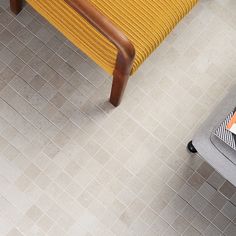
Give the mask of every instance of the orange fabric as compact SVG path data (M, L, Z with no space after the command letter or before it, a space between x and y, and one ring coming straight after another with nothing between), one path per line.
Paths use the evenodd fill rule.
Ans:
M134 45L136 52L136 54L132 70L133 74L143 62L160 44L176 25L192 8L197 2L197 0L88 0L99 10L124 32ZM27 0L28 3L50 22L73 43L92 59L109 73L112 74L115 66L117 50L113 44L112 44L76 12L62 0Z

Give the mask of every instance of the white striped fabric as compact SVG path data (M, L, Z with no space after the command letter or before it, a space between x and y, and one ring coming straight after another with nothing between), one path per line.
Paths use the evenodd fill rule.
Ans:
M223 141L228 145L235 150L236 150L236 135L235 135L231 132L226 129L226 127L229 122L234 114L234 111L232 111L227 117L214 132L214 136L215 135Z

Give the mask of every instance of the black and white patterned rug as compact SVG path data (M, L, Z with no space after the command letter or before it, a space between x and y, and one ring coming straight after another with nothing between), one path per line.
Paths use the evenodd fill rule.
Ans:
M227 117L220 125L215 131L214 134L228 145L234 149L235 151L236 149L236 135L231 132L226 128L227 124L228 124L235 113L236 111L236 107L235 110L230 113Z

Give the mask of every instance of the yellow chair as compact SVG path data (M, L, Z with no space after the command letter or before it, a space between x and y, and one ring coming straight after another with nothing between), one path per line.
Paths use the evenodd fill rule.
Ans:
M118 106L120 102L128 80L129 76L133 74L144 61L160 44L176 25L192 8L196 4L198 0L26 0L34 9L44 17L72 42L106 71L113 76L113 80L110 101L114 106ZM12 11L17 14L22 8L22 0L10 0Z

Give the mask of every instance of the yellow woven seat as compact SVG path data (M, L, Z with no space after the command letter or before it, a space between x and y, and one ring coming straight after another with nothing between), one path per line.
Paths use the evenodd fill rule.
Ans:
M26 0L37 12L43 16L53 25L66 37L106 71L113 76L112 87L110 97L110 102L115 106L119 106L129 78L138 68L150 54L154 51L182 18L191 10L198 0ZM13 13L18 14L22 9L24 0L10 0L10 7Z
M95 7L112 21L117 27L123 31L133 44L136 52L131 74L135 72L142 63L158 46L170 32L174 27L190 10L196 4L197 0L86 0L91 2ZM102 34L97 31L81 16L62 0L28 0L26 1L42 15L71 41L105 70L110 74L112 74L115 66L117 53L116 47L105 38Z

